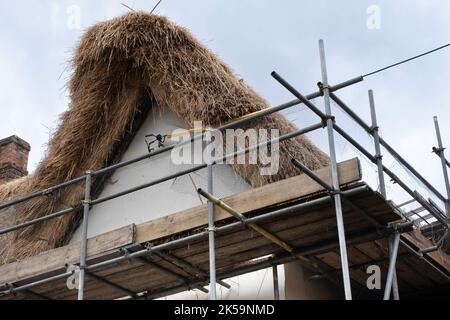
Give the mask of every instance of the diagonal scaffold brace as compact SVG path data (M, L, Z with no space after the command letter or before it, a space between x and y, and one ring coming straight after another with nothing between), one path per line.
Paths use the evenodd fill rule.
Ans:
M334 282L337 281L334 275L320 265L320 262L313 257L309 258L299 254L297 254L295 248L283 240L275 234L262 227L258 224L250 221L243 215L221 200L200 188L197 190L199 194L205 198L216 206L222 209L230 214L241 222L242 224L255 231L273 243L277 245L289 253L298 260L311 270L318 271L330 280Z

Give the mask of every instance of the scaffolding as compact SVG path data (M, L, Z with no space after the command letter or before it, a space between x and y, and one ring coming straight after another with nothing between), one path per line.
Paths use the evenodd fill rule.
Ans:
M91 189L93 179L109 174L119 169L172 150L181 144L165 146L134 159L118 163L96 171L87 171L84 175L41 191L0 204L0 210L39 197L48 195L62 188L83 183L85 187L85 197L81 204L83 212L80 262L72 269L35 281L18 284L5 284L6 288L1 289L0 296L5 297L24 292L39 298L47 298L31 290L37 286L75 276L78 290L78 299L83 301L86 278L91 278L122 293L124 297L134 299L155 298L186 290L196 288L204 292L209 292L211 301L217 299L216 284L229 288L224 279L269 267L273 267L274 283L274 298L279 300L277 265L297 260L327 278L336 280L335 276L315 261L305 256L339 247L341 283L347 301L352 299L351 277L347 254L349 244L359 241L365 236L347 239L343 217L343 203L366 219L381 234L389 241L389 263L383 299L399 299L399 293L396 268L400 244L411 254L420 258L450 283L449 270L444 270L426 258L426 254L438 250L448 236L450 205L450 187L447 169L450 165L445 156L437 118L434 118L438 146L432 149L441 160L447 195L444 196L387 143L379 134L373 90L368 90L371 119L370 126L337 96L335 92L364 80L363 75L335 85L328 84L324 43L320 39L319 46L322 79L318 84L319 90L305 96L275 71L271 76L296 98L292 101L265 109L212 130L220 131L241 126L259 118L302 104L318 116L320 121L315 124L281 136L272 140L245 148L211 161L134 187L108 196L92 199ZM199 189L197 193L207 199L208 225L205 230L155 245L151 244L144 246L138 244L122 247L120 255L93 264L87 265L88 224L90 209L97 205L205 168L208 176L207 191ZM323 128L326 128L331 164L331 185L296 159L292 159L293 170L299 170L322 187L327 193L324 197L296 204L253 217L246 217L226 203L214 196L212 167L217 164L259 148L277 143ZM387 225L380 222L355 203L352 197L366 187L362 186L347 190L342 189L339 179L335 145L335 133L339 134L377 167L380 195L387 202L385 174L413 199L397 206L399 210L405 205L416 202L421 205L420 210L428 212L429 218L434 218L438 227L442 229L442 238L433 246L418 251L400 238L402 233L411 231L415 222L414 215L423 219L418 210L405 213L402 221ZM295 248L258 224L276 217L281 218L296 210L306 209L326 202L331 199L334 203L338 242L313 247L306 250ZM215 239L217 234L239 229L244 226L257 232L288 253L261 260L251 265L245 265L229 272L216 275L216 264ZM180 284L160 292L154 291L134 292L95 274L96 270L128 260L137 260L179 280ZM209 259L209 273L171 254L170 248L208 237ZM411 188L392 171L383 164L382 147L399 162L435 196L445 204L444 210ZM373 138L375 154L366 149L339 126L331 110L331 100L335 103ZM19 224L1 229L0 235L8 233L65 215L76 213L80 206L65 209ZM191 278L182 276L146 258L152 253L186 270L195 277ZM215 210L218 206L237 219L221 226L215 226ZM191 143L212 133L205 131L193 135L190 140L181 143ZM320 97L324 98L325 112L321 111L311 100ZM209 290L204 288L209 284Z

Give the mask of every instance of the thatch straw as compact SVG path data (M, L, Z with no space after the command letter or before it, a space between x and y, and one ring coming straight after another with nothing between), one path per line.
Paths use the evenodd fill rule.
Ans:
M268 107L267 102L234 75L230 68L196 40L188 31L173 24L164 17L138 12L133 13L98 24L89 29L79 43L73 62L73 75L70 82L70 107L61 117L59 127L49 143L46 155L36 170L30 177L0 186L0 201L48 187L81 175L87 170L101 169L113 155L114 145L123 138L139 108L142 90L147 89L152 93L159 107L168 107L184 120L191 127L196 119L214 125L219 125L241 116ZM8 249L2 254L3 262L30 256L57 246L73 223L73 216L64 216L16 234L13 242L11 237L3 237L0 246ZM294 155L313 170L328 164L328 157L314 146L303 136L283 143L280 149L282 153L278 175L271 176L261 176L257 165L236 165L232 168L253 186L258 186L298 174L289 164L289 155ZM14 207L0 213L10 224L35 218L80 202L83 197L83 190L81 186L66 189L46 197L42 197ZM274 114L251 124L255 128L279 128L281 134L295 130L294 126L281 115Z

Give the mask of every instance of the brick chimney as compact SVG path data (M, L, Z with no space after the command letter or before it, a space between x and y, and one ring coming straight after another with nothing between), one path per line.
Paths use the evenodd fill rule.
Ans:
M0 140L0 184L25 176L28 174L27 168L29 151L30 151L30 146L27 142L16 136L12 136Z

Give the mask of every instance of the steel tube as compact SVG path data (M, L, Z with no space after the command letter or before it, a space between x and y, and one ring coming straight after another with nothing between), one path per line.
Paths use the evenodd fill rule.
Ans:
M213 161L213 164L221 163L225 162L229 159L237 156L265 146L278 143L295 137L301 135L305 134L318 129L323 128L323 123L318 123L309 126L283 135L277 138L255 145L249 147L235 152L227 155L217 160L217 159Z
M443 201L445 201L445 197L430 183L402 157L383 139L383 138L379 137L380 143L393 157L403 165L418 179L431 191L439 198ZM334 94L330 92L330 98L333 100L352 118L368 133L372 135L370 126L366 124L366 122L360 118L357 114L340 99Z
M305 100L295 99L288 102L274 107L270 107L263 110L253 115L243 118L232 123L221 126L218 130L222 130L238 126L260 117L269 115L276 112L286 109L293 106L301 104L305 102ZM334 92L362 81L364 80L363 77L356 77L330 87L330 91ZM305 96L306 101L314 99L322 96L321 90L316 92L312 93ZM275 77L279 75L275 72L272 72L272 76Z
M416 199L412 198L414 199L411 199L395 206L398 208L400 208L408 204L410 204L416 201Z
M205 271L195 266L184 260L179 258L176 256L166 252L158 252L157 254L165 260L182 269L188 273L194 276L198 277L202 279L207 279L208 275ZM223 281L217 279L217 283L226 288L229 289L232 287L227 283Z
M331 186L323 180L316 174L296 159L291 159L293 165L303 172L320 185L326 190L333 194L334 190L332 186ZM351 208L351 209L355 211L363 216L376 227L380 229L384 229L384 227L375 219L353 203L352 201L343 195L342 200L346 202Z
M20 229L36 224L42 222L52 219L53 219L66 214L75 212L77 208L68 208L63 210L38 218L10 227L5 228L0 230L0 235L4 234Z
M136 293L112 282L94 274L88 272L86 275L91 278L108 286L115 289L120 292L121 292L134 299L137 297Z
M436 134L438 145L438 149L434 149L439 157L440 157L441 161L444 179L445 186L446 188L447 198L445 202L446 211L447 219L450 219L450 183L447 169L446 165L446 159L444 153L444 149L441 137L441 135L438 121L437 116L434 116L434 122Z
M208 239L209 259L210 291L210 300L217 300L216 283L216 268L215 237L215 222L214 205L209 199L207 204L208 210ZM207 187L208 193L213 194L213 167L211 163L213 159L209 159L210 164L208 164L207 169ZM208 142L211 142L211 137L207 135L208 137Z
M377 167L379 184L380 190L381 195L386 199L387 199L385 183L384 178L384 174L382 163L382 157L380 145L379 132L379 128L377 122L376 112L373 91L369 89L368 93L372 125L371 129L374 140L375 151L375 155Z
M278 267L279 266L276 265L272 266L273 281L274 295L274 300L280 300L279 282L278 277Z
M218 160L213 160L213 164L222 163L226 162L230 158L237 157L237 156L268 145L276 144L285 140L287 140L297 136L305 134L318 129L323 128L323 123L318 123L313 125L286 134L274 139L243 149L228 155L226 155L222 158Z
M41 294L40 294L28 289L22 291L26 295L32 296L36 299L43 300L52 300L47 297ZM8 285L12 288L15 288L15 285L12 284ZM0 295L1 297L1 293Z
M83 202L83 220L82 224L81 245L80 261L79 270L80 268L79 277L78 300L84 300L84 289L86 269L87 248L88 226L89 215L91 195L91 183L92 185L91 176L91 172L86 172L85 193L85 198Z
M321 118L322 121L325 121L327 117L322 111L313 104L304 96L291 85L275 71L274 70L271 74L274 79L276 80L284 87L295 96L311 110L317 115Z
M365 79L361 76L359 76L354 78L353 78L338 84L334 85L329 85L329 89L330 93L333 92L334 92L349 86L363 81Z
M27 284L13 288L10 289L2 292L1 293L0 295L12 294L17 292L24 291L37 286L66 278L72 275L74 271L69 271L71 272L67 272L53 276L40 280Z
M303 103L303 102L297 99L295 99L288 102L281 104L277 106L267 108L243 118L238 120L231 123L226 124L218 128L217 130L223 130L236 127L241 126L249 122L257 119L261 117L267 116L272 114ZM321 96L321 94L319 91L308 95L305 98L309 100L317 98Z
M176 279L178 281L182 283L188 284L189 283L189 279L171 270L165 268L161 266L156 263L152 262L141 256L141 257L134 258L140 262L149 266L152 268L156 269L160 272L165 274ZM205 293L209 293L207 292L209 291L201 286L205 284L203 283L200 285L195 285L196 288Z
M343 138L349 142L360 152L373 163L376 164L376 158L360 144L342 129L339 125L335 124L334 127L335 131L339 133Z
M1 204L0 205L0 210L11 206L37 197L42 196L48 195L61 188L69 186L80 182L85 180L85 176L81 176L76 178L51 187L44 190L32 193L23 197L14 199L8 202Z
M392 288L392 284L394 279L396 264L396 262L398 250L400 238L400 234L399 233L395 233L393 239L392 247L392 251L390 253L390 258L386 283L383 300L389 300L390 295Z
M318 176L311 170L302 163L299 161L295 159L291 159L292 164L303 172L307 175L326 190L332 192L334 191L332 186L331 186L323 180Z
M246 217L242 214L238 212L224 202L210 194L201 189L198 189L198 193L204 197L210 202L214 205L216 205L229 213L234 217L240 221L245 225L254 230L266 238L270 241L276 244L285 250L291 253L294 249L292 247L277 236L258 225L254 223L248 223Z
M374 142L375 154L375 159L376 161L380 192L384 199L387 199L386 189L385 184L381 150L380 146L379 127L378 128L373 90L369 90L368 93L371 118L372 125L371 130ZM394 269L393 279L392 286L392 292L394 300L399 300L399 294L397 278L396 270ZM391 253L393 249L393 244L391 240L389 240L389 252Z
M436 251L440 248L439 247L435 245L436 246L427 247L429 248L421 249L419 252L423 254L424 254Z
M339 98L333 93L330 93L330 98L343 110L369 134L371 133L371 127L361 118L348 106Z
M396 269L394 268L393 280L392 285L392 295L394 300L400 300L399 296L399 292L398 285ZM388 245L389 255L392 256L393 252L394 242L391 236L388 240L389 241ZM399 257L397 254L397 259L398 261Z
M336 153L335 149L334 132L333 125L334 125L331 111L327 71L324 44L323 40L320 40L319 43L322 77L324 100L327 118L327 121L326 119L331 164L332 186L335 191L339 192L340 188L338 174ZM351 288L351 284L349 270L346 244L342 209L342 205L340 193L336 193L334 196L338 233L340 248L341 266L342 270L345 295L346 300L352 300Z

